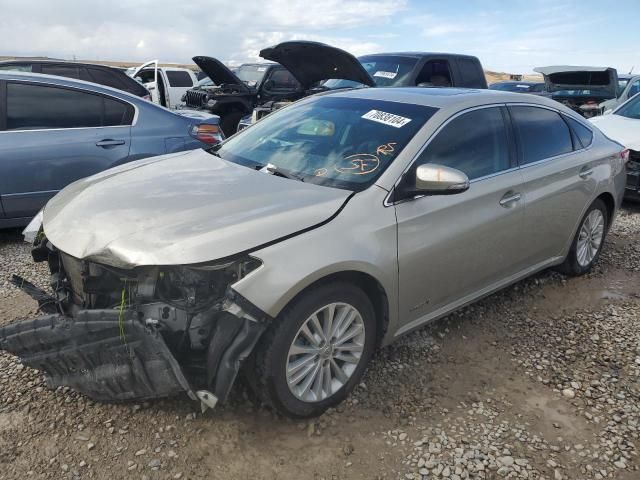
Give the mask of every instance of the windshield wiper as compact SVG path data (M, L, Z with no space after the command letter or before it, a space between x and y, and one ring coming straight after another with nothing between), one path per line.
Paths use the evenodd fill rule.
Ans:
M270 163L266 165L256 165L257 170L265 171L273 175L280 176L289 179L297 180L303 182L305 181L303 177L298 175L294 174L287 170Z

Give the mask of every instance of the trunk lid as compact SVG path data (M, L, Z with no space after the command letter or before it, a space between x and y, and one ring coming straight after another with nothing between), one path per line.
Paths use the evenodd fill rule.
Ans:
M333 79L339 79L350 80L370 86L375 86L375 82L355 56L345 51L319 42L305 41L287 41L262 50L259 55L264 59L280 63L292 73L305 89L309 89L314 83L324 80Z
M566 66L549 66L547 67L535 67L534 71L543 75L547 91L552 92L586 90L603 97L612 98L616 97L618 84L617 73L615 69L608 67Z

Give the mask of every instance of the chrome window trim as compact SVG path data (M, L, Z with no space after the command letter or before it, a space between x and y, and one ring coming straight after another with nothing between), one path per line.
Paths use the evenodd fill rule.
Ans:
M425 197L425 195L417 196L412 199L405 199L395 202L391 202L390 198L398 185L401 179L411 167L422 153L445 126L460 115L476 110L487 108L494 108L516 106L536 107L552 111L560 115L567 115L567 113L550 106L540 104L524 102L506 102L508 103L491 104L487 104L468 108L457 112L440 125L437 129L411 160L408 165L403 171L390 190L383 202L383 207L389 207L401 203ZM579 122L591 131L592 135L591 143L586 147L562 154L546 158L527 164L520 164L518 158L518 165L507 170L470 180L471 184L517 170L538 165L578 153L585 152L591 149L594 144L595 131L583 122ZM571 131L571 127L567 124L567 128Z
M72 89L80 92L112 98L118 101L128 104L134 108L134 115L130 125L117 125L111 126L89 127L52 128L27 129L17 130L0 130L0 134L13 133L47 131L58 131L79 130L96 129L119 128L130 128L136 126L139 115L139 110L137 105L119 97L108 93L96 92L83 88L75 86L61 85L53 83L48 83L35 79L6 79L5 83L27 83L34 84L46 87L55 88Z

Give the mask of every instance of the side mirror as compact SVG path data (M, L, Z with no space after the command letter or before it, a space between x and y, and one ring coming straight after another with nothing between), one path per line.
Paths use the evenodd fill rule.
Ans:
M417 167L415 174L415 189L411 189L408 193L412 195L447 195L461 193L469 189L470 183L466 174L454 168L436 164L424 164Z

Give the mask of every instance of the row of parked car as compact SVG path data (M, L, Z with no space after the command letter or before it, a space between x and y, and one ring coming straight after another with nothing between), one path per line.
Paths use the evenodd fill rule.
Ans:
M25 219L55 194L27 226L34 260L50 265L52 294L15 275L14 282L37 300L44 315L0 327L0 348L19 356L23 362L45 373L50 387L69 386L99 401L143 400L184 393L207 408L227 400L236 377L243 373L260 399L284 415L309 418L341 402L360 383L375 348L538 271L552 266L571 276L587 273L597 261L624 194L630 152L572 109L547 97L488 90L480 62L472 56L421 53L378 54L357 59L344 51L313 42L287 42L260 52L272 64L241 66L235 73L211 57L195 57L211 83L184 95L191 106L221 114L204 120L202 111L178 110L183 116L121 90L62 77L12 71L0 73L0 137L0 189L3 205ZM270 114L223 141L220 126L263 113ZM639 114L635 96L609 115L626 121ZM58 192L63 184L87 175Z

